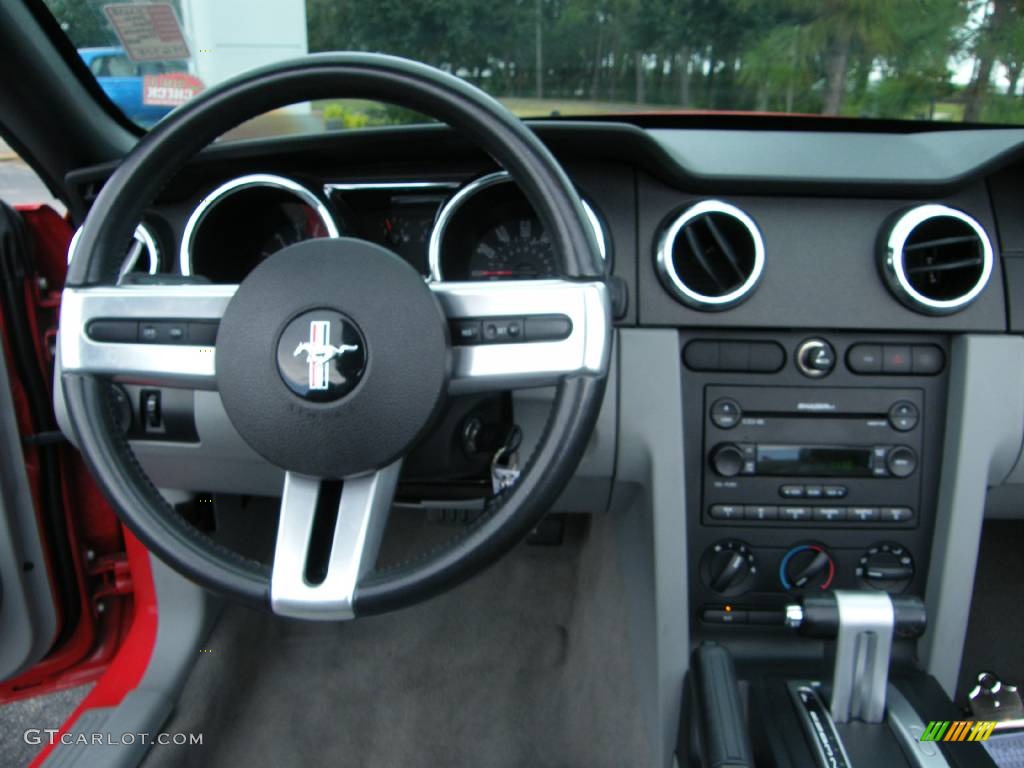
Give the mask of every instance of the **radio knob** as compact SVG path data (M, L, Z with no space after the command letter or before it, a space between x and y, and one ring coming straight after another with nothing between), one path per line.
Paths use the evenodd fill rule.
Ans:
M914 562L908 550L897 544L883 543L870 548L859 560L856 573L863 584L877 590L895 594L903 592L911 582L915 574Z
M736 540L726 540L712 545L703 555L700 566L701 574L705 584L712 590L724 596L734 596L744 593L751 588L756 572L756 561L747 544Z
M891 475L898 478L907 478L915 472L917 459L915 452L910 448L906 446L897 446L888 451L886 458L886 467Z
M716 474L725 477L735 477L742 471L744 463L744 455L741 449L734 444L722 444L715 447L711 456L711 465Z

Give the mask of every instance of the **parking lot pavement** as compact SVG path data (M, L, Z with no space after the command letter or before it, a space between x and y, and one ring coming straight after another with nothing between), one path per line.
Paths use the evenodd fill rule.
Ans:
M55 199L45 185L38 177L32 169L11 153L5 155L6 145L0 145L0 199L11 205L39 203L46 202L63 214L66 208L60 201Z

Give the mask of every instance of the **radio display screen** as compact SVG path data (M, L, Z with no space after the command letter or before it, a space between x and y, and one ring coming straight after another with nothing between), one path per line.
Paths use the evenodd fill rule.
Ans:
M867 476L872 475L872 448L777 445L757 445L757 475L797 476L848 477Z

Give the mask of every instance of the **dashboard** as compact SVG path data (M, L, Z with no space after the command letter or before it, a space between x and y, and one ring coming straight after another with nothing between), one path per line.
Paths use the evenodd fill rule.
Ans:
M154 225L161 213L150 212L150 222L140 224L122 265L121 274L172 274L226 284L240 283L256 265L277 251L304 240L327 237L355 237L384 246L415 268L428 281L539 279L558 276L557 260L544 226L522 192L505 171L496 171L465 180L307 181L273 173L251 173L231 178L202 193L182 223L164 220ZM586 199L580 199L601 255L607 264L611 248L601 217ZM182 226L180 237L156 234L176 228Z
M875 126L870 121L705 118L531 123L565 169L580 196L616 298L614 352L605 401L585 457L551 512L613 514L627 588L626 621L658 623L643 656L662 695L677 691L690 645L709 638L728 646L740 663L765 656L782 661L820 653L821 645L795 643L783 625L785 605L795 597L834 588L875 590L925 598L930 628L918 646L922 662L950 694L956 688L984 517L1020 517L1024 495L1024 194L1024 130ZM360 237L388 247L428 280L513 280L558 274L544 229L518 189L488 157L441 126L384 129L213 146L185 167L144 214L141 233L125 255L125 279L239 281L263 258L292 241L325 236ZM215 392L155 391L144 382L123 382L120 405L133 450L156 485L200 495L275 496L283 477L241 441ZM513 424L521 428L523 456L544 429L554 393L549 389L455 398L432 432L404 463L398 499L445 526L470 521L489 488L493 439ZM70 175L72 217L79 222L114 165L84 168ZM154 401L164 411L156 427L146 421ZM666 714L661 727L673 733L678 722Z

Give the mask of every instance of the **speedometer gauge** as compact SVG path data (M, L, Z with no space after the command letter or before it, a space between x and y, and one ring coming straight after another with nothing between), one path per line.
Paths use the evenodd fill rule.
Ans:
M478 242L472 253L469 266L470 279L480 280L497 279L532 279L555 276L556 272L554 254L549 237L535 217L524 216L502 221L485 232Z

